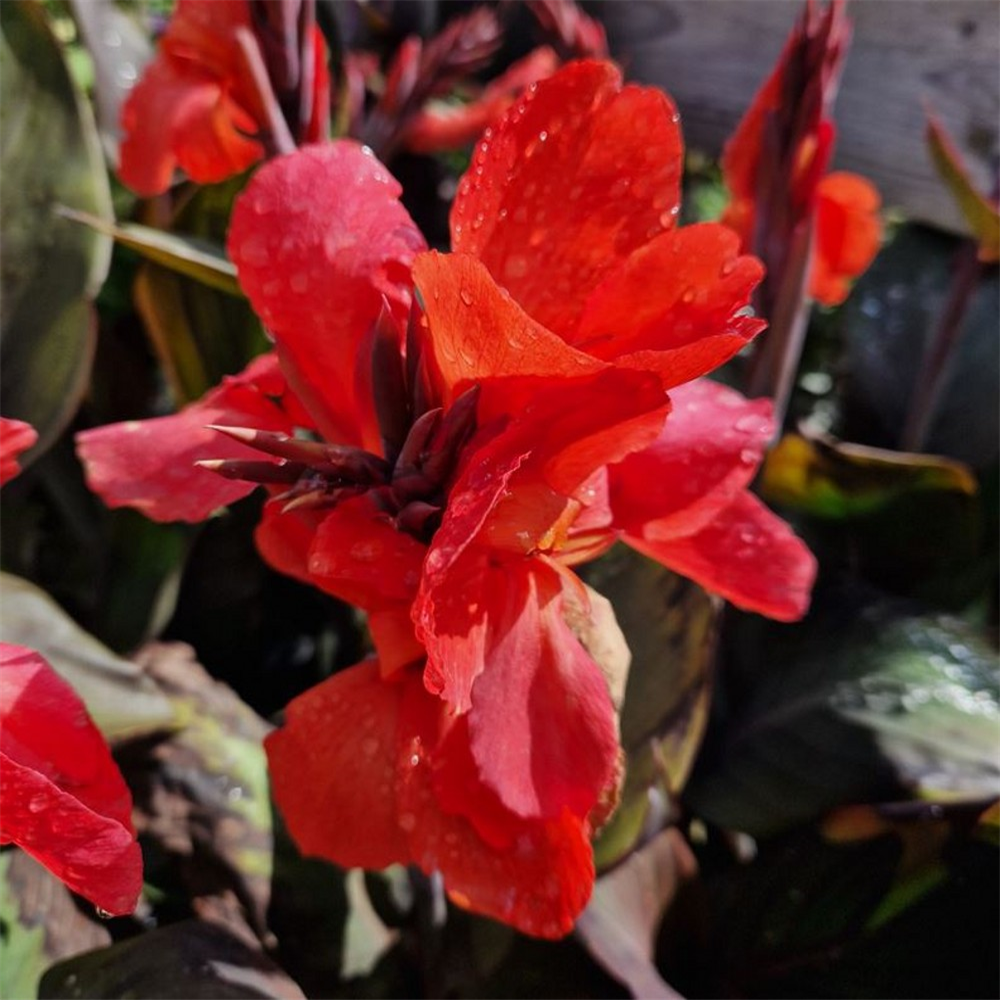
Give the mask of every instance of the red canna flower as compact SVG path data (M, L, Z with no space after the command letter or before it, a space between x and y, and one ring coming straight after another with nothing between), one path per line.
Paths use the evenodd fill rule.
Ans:
M263 0L180 0L159 45L157 55L123 106L120 179L140 195L151 196L167 189L178 166L199 183L217 182L246 169L265 155L264 138L273 125L262 103L260 81L255 79L252 51L260 61L259 73L271 76L272 91L282 98L286 91L296 94L296 108L290 109L287 98L281 103L293 135L303 141L318 141L327 134L329 110L329 80L325 47L318 29L305 17L306 3L268 3ZM275 8L279 18L297 10L298 23L280 26L269 16ZM266 65L272 48L280 49L282 67ZM269 37L284 27L284 44L268 45ZM294 39L298 30L301 45Z
M74 690L58 676L39 654L24 648L0 642L0 844L15 843L39 861L69 887L111 915L124 915L133 912L142 886L142 859L131 822L131 797L103 739Z
M6 418L0 418L0 486L19 474L21 470L18 459L20 454L34 445L38 437L37 433L31 425L22 421Z
M723 220L740 235L743 249L761 254L768 269L768 281L776 288L791 265L788 255L795 252L797 231L809 224L814 225L812 259L808 286L809 294L825 305L838 305L846 296L849 283L867 268L879 248L881 227L877 214L880 203L878 193L867 179L845 172L825 176L832 155L835 135L831 111L851 35L842 0L834 0L823 10L810 3L790 36L772 74L763 84L724 150L721 167L732 198Z
M545 937L565 934L589 895L594 873L588 843L592 826L608 812L620 771L615 711L603 673L567 624L567 612L587 616L587 593L570 568L623 538L748 606L789 619L804 612L814 564L807 550L745 491L770 431L767 407L712 385L681 389L672 416L665 389L688 382L737 352L764 325L745 309L761 266L737 253L737 238L721 225L675 230L682 152L675 111L662 93L622 84L611 65L581 62L562 70L516 103L481 142L452 212L454 254L421 253L422 240L396 199L399 189L378 163L349 141L308 148L264 165L235 205L228 243L244 289L276 339L280 374L272 357L177 415L148 423L169 487L132 451L127 424L85 432L79 442L92 486L113 503L143 506L152 516L196 518L229 498L230 481L208 486L208 470L271 490L256 542L272 565L367 610L378 659L350 668L296 699L268 747L277 801L302 849L350 866L406 862L440 872L455 902ZM227 439L257 451L228 456L184 430L224 420ZM647 503L639 484L651 474L663 478ZM281 419L311 435L290 437Z
M838 305L847 298L852 280L865 271L874 258L880 246L882 229L878 213L882 201L875 187L865 178L849 172L834 172L825 176L817 186L814 246L809 284L809 295L825 305Z

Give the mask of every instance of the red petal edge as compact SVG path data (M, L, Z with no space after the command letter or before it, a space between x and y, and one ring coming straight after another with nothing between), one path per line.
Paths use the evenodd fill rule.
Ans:
M72 889L112 915L124 915L133 912L142 886L142 859L131 822L131 797L104 741L73 689L34 651L9 644L0 644L0 843L16 842Z

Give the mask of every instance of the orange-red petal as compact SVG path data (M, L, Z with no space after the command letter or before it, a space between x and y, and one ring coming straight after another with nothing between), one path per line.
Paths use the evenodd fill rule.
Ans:
M308 571L312 582L329 593L366 609L379 610L399 602L410 602L416 594L422 566L428 548L412 536L396 528L389 517L378 508L370 494L363 494L338 503L319 523L309 552Z
M814 250L809 290L812 296L825 305L837 305L846 298L852 281L868 267L879 249L882 229L879 214L881 200L877 190L867 179L849 172L835 172L823 177L817 188Z
M169 187L175 167L179 166L194 180L204 184L219 181L248 167L263 156L263 147L251 137L259 130L246 101L240 97L242 71L235 39L236 28L250 28L250 15L246 0L181 0L161 41L157 55L127 99L122 110L123 137L119 173L123 182L141 195L154 195Z
M0 643L0 843L17 843L75 891L109 913L129 914L134 908L142 886L142 859L131 822L131 796L99 731L95 728L78 696L35 651L20 647Z
M715 369L729 359L767 325L764 320L754 317L749 308L752 292L763 276L763 267L756 258L739 255L739 238L726 227L715 224L701 224L674 230L656 237L621 263L589 296L578 328L567 339L579 349L604 360L659 372L666 387L681 384Z
M494 276L535 320L564 336L575 328L587 294L618 262L676 222L682 165L682 144L675 107L660 90L622 85L619 70L609 62L583 61L571 64L534 86L482 137L460 186L451 214L452 249L479 257Z
M368 661L338 673L295 699L287 706L285 724L265 740L275 799L294 839L304 853L326 858L340 865L376 868L410 860L406 837L397 820L396 790L397 736L402 686L381 681L377 662Z
M414 280L423 302L429 328L433 360L447 397L455 394L457 388L492 377L526 375L560 378L577 376L599 371L609 366L569 346L559 337L536 321L500 287L480 261L465 253L443 254L432 252L418 256L413 265Z

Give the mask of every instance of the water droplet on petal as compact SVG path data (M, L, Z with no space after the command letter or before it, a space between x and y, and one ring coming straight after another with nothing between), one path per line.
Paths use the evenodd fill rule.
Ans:
M378 558L382 553L383 547L381 543L373 540L358 541L350 548L349 553L350 557L361 562L371 562Z
M467 306L471 306L473 303L473 297L471 293L466 289L461 289L459 294L462 302Z
M398 821L400 828L406 832L412 832L416 826L416 816L412 813L407 812L400 814Z

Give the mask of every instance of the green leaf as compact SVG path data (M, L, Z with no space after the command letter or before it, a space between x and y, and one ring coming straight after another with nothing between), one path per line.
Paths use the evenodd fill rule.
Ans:
M304 994L288 976L259 950L215 924L196 920L187 920L147 932L137 937L61 962L50 969L42 979L38 996L47 1000L58 998L102 997L111 1000L153 1000L166 997L184 997L193 1000L240 1000L244 998L280 998L284 1000L303 998Z
M904 453L838 441L830 437L805 437L796 433L784 436L767 457L762 473L761 489L767 500L823 518L846 519L883 509L899 496L918 491L943 491L974 495L979 488L972 472L960 462L934 456Z
M759 835L768 835L850 802L892 799L906 794L939 802L976 802L1000 795L1000 767L996 755L997 724L1000 719L1000 680L995 652L960 621L942 616L912 617L888 602L859 607L841 598L794 628L777 629L765 624L755 639L745 631L734 636L737 646L753 642L766 653L766 662L747 685L729 689L730 711L721 713L685 797L697 814L720 826Z
M4 641L36 649L78 693L102 733L110 740L123 739L171 728L176 724L176 714L170 703L136 665L117 656L81 628L42 590L25 580L3 573L0 577L0 635Z
M147 259L177 273L190 277L208 286L242 298L242 293L237 279L235 266L228 260L222 247L214 242L200 237L177 234L135 223L118 223L66 207L59 207L59 214L77 223L81 223L134 250Z
M926 137L932 161L957 203L979 245L979 257L985 262L997 262L1000 258L1000 211L996 202L991 200L978 191L968 174L968 170L957 148L939 120L928 111Z
M41 436L32 454L39 454L52 443L75 412L87 384L95 346L96 324L89 300L96 294L108 270L111 242L103 235L90 232L57 215L55 205L67 205L105 220L111 216L109 186L90 108L72 81L59 46L49 28L42 5L20 0L0 4L0 170L4 179L0 194L0 223L4 240L0 279L0 387L5 415L29 421Z

